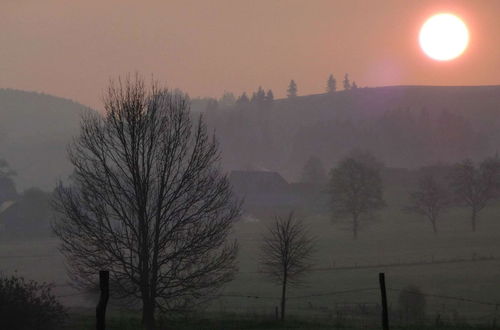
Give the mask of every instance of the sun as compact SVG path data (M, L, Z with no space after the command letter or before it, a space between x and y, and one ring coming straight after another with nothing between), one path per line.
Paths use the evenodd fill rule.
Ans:
M423 25L419 34L419 42L422 49L426 55L435 60L442 61L446 61L454 59L461 55L467 48L469 41L469 34L466 24L458 17L449 13L442 13L430 17Z

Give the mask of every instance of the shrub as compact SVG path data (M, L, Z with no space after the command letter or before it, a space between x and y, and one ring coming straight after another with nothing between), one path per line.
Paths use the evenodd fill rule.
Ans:
M12 276L10 277L0 277L0 329L19 330L44 330L59 329L61 323L66 316L63 306L58 302L52 292L52 286L45 283L39 283L35 281L27 281L22 277Z

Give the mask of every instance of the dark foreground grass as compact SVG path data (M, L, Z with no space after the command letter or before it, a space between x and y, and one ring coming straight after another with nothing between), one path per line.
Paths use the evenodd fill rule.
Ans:
M358 327L353 325L341 324L335 321L326 321L288 320L284 322L259 317L247 318L238 318L234 317L220 318L210 318L190 317L167 320L161 319L157 321L157 330L271 330L286 329L307 330L346 329L355 330L360 329L369 330L381 329L381 325L375 324L368 326ZM432 325L392 326L391 329L402 330L449 330L453 329L470 330L476 330L499 329L491 326L460 324L443 324L438 326ZM142 330L139 317L132 317L121 316L108 318L106 329L111 330ZM72 315L70 318L66 328L77 330L88 330L95 329L95 324L92 316Z
M157 321L157 330L237 330L290 329L338 329L335 325L319 322L312 322L293 320L284 322L273 320L260 319L212 318L181 318L168 320L161 319ZM140 318L132 317L108 318L106 329L113 330L141 330ZM95 325L94 320L90 317L72 316L68 323L68 329L83 330L95 329Z

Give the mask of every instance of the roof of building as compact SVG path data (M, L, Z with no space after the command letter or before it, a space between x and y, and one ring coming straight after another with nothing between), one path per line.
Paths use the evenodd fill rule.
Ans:
M229 179L235 192L239 194L248 194L265 192L269 193L282 192L287 190L289 186L288 182L277 172L269 171L232 171L229 176Z

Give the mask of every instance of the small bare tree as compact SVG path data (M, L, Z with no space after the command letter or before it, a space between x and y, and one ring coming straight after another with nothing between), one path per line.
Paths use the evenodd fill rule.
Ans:
M438 234L437 223L439 217L450 205L450 198L445 186L439 183L435 175L429 173L425 173L419 178L418 187L416 191L410 193L410 202L407 208L408 211L425 216L431 222L434 234Z
M471 223L472 231L475 232L478 213L488 205L492 200L498 196L498 190L500 171L500 160L496 158L485 159L477 168L472 161L468 159L458 164L456 164L451 173L451 186L458 202L471 208Z
M263 272L272 280L280 284L282 289L281 298L281 320L285 319L286 292L288 285L298 285L302 283L304 275L312 268L311 258L314 251L314 240L309 233L303 222L294 218L293 213L290 213L286 218L276 217L275 221L264 237L263 244L261 248L260 262Z
M383 198L383 188L380 173L380 168L375 165L374 157L370 162L365 160L356 158L353 156L342 160L339 165L330 171L330 189L332 209L334 216L350 216L352 219L352 224L353 238L356 239L358 234L360 217L365 214L369 214L385 206Z
M61 216L54 225L55 232L62 242L61 251L67 258L72 278L85 287L93 287L97 281L96 275L103 269L110 270L110 281L120 297L136 299L142 303L142 322L146 329L154 329L156 310L184 309L203 298L210 296L222 285L232 279L235 272L236 243L228 238L234 219L240 214L240 203L234 200L227 177L220 172L217 163L219 157L215 139L209 137L201 116L194 126L190 117L188 96L167 91L154 84L148 90L140 77L110 85L105 98L105 114L90 113L82 118L81 133L69 147L69 158L75 168L70 186L59 184L55 193L54 206Z

